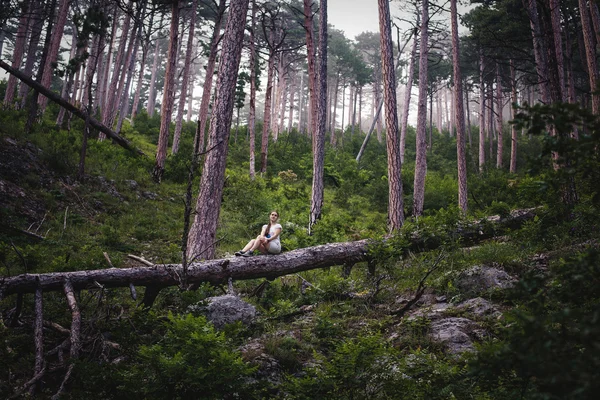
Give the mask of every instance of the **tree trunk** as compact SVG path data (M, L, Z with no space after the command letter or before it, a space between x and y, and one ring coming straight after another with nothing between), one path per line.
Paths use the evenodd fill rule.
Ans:
M590 14L585 0L579 0L579 6L581 21L581 25L585 46L585 51L589 80L590 90L592 98L592 112L597 115L600 111L600 96L596 92L597 89L598 75L596 59L596 53L590 20Z
M183 76L181 84L180 100L179 101L176 119L176 123L173 140L172 149L172 154L177 154L179 147L181 133L182 129L184 108L185 108L188 87L190 75L190 70L192 63L192 54L194 51L194 36L196 20L198 0L192 0L190 15L189 31L184 65Z
M393 55L393 46L391 34L391 26L389 4L388 0L378 0L381 57L382 63L382 72L384 84L384 97L386 126L387 130L386 137L388 172L388 191L389 195L388 214L388 231L393 232L398 231L402 226L404 221L403 200L403 195L401 173L402 164L400 154L400 140L398 128L395 69ZM425 0L423 7L427 7Z
M292 132L293 125L294 107L295 98L296 90L296 77L295 75L292 77L290 77L290 81L289 94L290 101L288 113L288 123L287 130L288 134Z
M153 172L153 178L156 182L160 182L164 173L164 169L168 144L170 135L170 129L171 117L175 93L175 71L177 67L177 54L179 47L179 0L173 0L171 10L172 10L168 56L164 81L163 96L161 107L161 121L158 145L157 147L156 160Z
M404 159L406 143L406 135L408 123L408 117L410 106L412 88L412 84L414 79L414 70L416 58L417 46L419 36L415 32L411 50L408 71L407 82L405 90L405 94L402 117L400 140L400 152L401 162L404 163ZM418 27L420 20L419 11L417 8L416 12L417 16L416 23Z
M339 70L336 76L335 88L333 98L333 112L331 120L330 135L330 143L332 147L336 147L336 127L337 109L338 99L340 80L340 73Z
M35 9L35 0L23 1L21 4L21 13L15 39L14 48L12 55L12 68L16 69L20 69L24 54L26 39L27 41L28 26L30 22L30 13L31 9ZM9 74L7 85L5 90L4 103L5 107L13 107L15 100L15 94L17 86L17 78Z
M32 23L28 47L27 50L27 55L23 72L27 77L32 77L35 62L39 60L38 48L44 23L44 6L42 1L35 0L34 3L32 13ZM29 86L21 82L18 96L20 99L20 104L19 108L23 108L26 102L26 98L29 91ZM0 54L2 54L1 49Z
M511 124L511 150L510 167L509 169L510 173L516 173L517 165L517 130L515 124ZM518 104L517 90L517 86L516 73L514 65L514 62L511 58L510 63L511 75L512 101L514 104ZM511 107L511 110L514 110L513 107ZM513 112L513 119L514 117L514 111Z
M255 0L252 0L252 6L251 25L249 49L250 55L249 67L250 69L250 89L249 112L248 124L249 144L249 174L251 179L255 180L255 126L256 104L256 95L257 87L256 83L257 77L257 69L258 65L256 61L255 37L257 5Z
M275 50L271 45L269 52L267 78L267 83L265 95L265 100L263 122L263 128L261 142L261 164L260 171L262 174L266 173L267 168L268 148L268 143L270 131L270 127L272 108L273 77L275 68Z
M313 27L312 0L303 0L304 21L304 25L306 36L307 51L308 73L309 103L310 124L309 135L313 135L316 131L317 119L317 98L316 87L317 83L316 68L315 64L316 58L314 46Z
M312 139L313 159L313 171L311 205L311 210L309 220L309 235L314 225L321 217L324 194L324 153L326 126L327 110L327 4L327 0L320 0L320 7L319 29L318 66L318 84L317 119L316 130L313 135Z
M147 59L149 43L145 42L142 46L142 56L140 62L140 68L138 76L132 109L131 116L131 121L132 126L139 110L139 105L141 97L141 89L143 84L144 76L144 72Z
M157 34L155 41L154 57L153 62L151 73L150 83L148 91L148 97L146 110L149 117L153 117L156 105L156 86L155 88L156 81L156 77L158 69L158 64L160 43L161 39L159 35ZM164 13L161 17L161 21L160 25L162 25L162 18L164 17Z
M119 116L116 128L116 132L120 133L124 119L129 115L130 93L131 82L135 74L135 64L142 33L142 28L141 23L145 18L147 1L143 0L143 2L139 3L129 47L127 60L124 66L124 68L119 91Z
M452 49L454 88L455 118L457 129L456 139L457 145L458 183L458 204L463 213L467 212L468 201L467 178L467 173L465 143L465 128L463 102L462 79L459 60L460 59L457 14L457 0L451 0Z
M104 124L112 128L115 121L119 100L119 95L121 76L125 74L126 63L125 56L125 50L129 34L131 18L130 12L125 12L125 18L122 26L120 39L113 67L112 75L106 96L105 106L103 110L103 120ZM130 10L134 1L130 0L129 4L127 8Z
M217 57L220 33L225 11L226 0L219 0L217 18L215 21L215 25L211 39L211 44L209 56L206 68L206 72L199 114L198 128L196 134L195 142L199 142L198 150L201 154L204 150L205 135L208 112L210 101L214 73Z
M497 147L496 168L503 168L503 105L504 101L502 89L502 83L500 70L500 66L498 63L496 66L496 86L497 94L496 98L497 104Z
M118 24L118 13L119 7L113 4L112 26L109 46L106 53L106 59L99 74L98 89L96 97L97 112L99 112L103 115L105 114L107 97L107 93L109 82L110 71L112 63L112 55ZM104 133L99 133L99 140L105 139Z
M210 122L209 151L205 159L198 198L195 210L195 216L188 240L188 248L187 260L192 261L198 258L211 259L215 257L215 239L223 191L228 144L235 100L235 91L246 23L246 16L249 0L231 0L229 8L229 15L223 39L222 55L218 73L217 83L218 91Z
M532 33L533 44L535 61L538 78L542 92L543 101L549 104L550 98L548 83L548 67L546 55L544 51L543 39L541 31L536 0L523 0L523 4L529 16Z
M69 0L60 0L57 17L57 21L52 32L52 37L45 64L43 67L43 72L41 80L41 84L45 87L50 89L53 72L53 65L57 64L60 46L68 13L69 5ZM38 98L39 113L44 114L47 103L47 98L43 96Z
M416 155L414 179L413 210L413 215L417 217L422 215L423 211L426 172L427 168L426 153L426 141L427 93L428 45L428 33L427 29L429 21L428 6L428 0L423 0L422 7L422 19L420 34L420 53L419 76L419 91L416 142Z

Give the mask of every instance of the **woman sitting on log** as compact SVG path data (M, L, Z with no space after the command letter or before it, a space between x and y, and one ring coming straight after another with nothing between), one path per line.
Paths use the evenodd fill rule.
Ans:
M254 239L250 240L242 250L235 253L236 256L241 256L248 257L253 255L254 250L258 250L261 254L279 254L281 251L280 235L283 227L278 223L279 215L277 211L272 211L269 218L269 223L262 226L261 234Z

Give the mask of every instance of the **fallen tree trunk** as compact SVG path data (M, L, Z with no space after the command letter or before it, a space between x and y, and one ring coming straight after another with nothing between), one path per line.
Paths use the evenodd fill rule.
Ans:
M206 282L214 284L226 284L229 278L236 280L243 280L261 278L273 279L288 274L314 269L363 261L367 260L367 240L330 244L295 250L278 255L272 255L213 260L189 264L187 272L187 283L192 284ZM39 286L44 292L61 290L68 279L75 290L101 287L128 287L132 285L165 287L178 285L183 271L181 264L158 264L151 267L117 268L83 271L34 274L25 274L0 280L0 298L14 293L34 293Z
M368 252L369 240L362 240L354 242L336 243L294 250L277 255L271 255L222 259L193 263L188 266L185 282L190 285L206 282L214 284L225 284L230 280L244 280L262 278L272 279L293 273L339 265L352 265L359 262L369 260ZM0 299L12 294L23 293L33 293L39 288L44 292L61 290L68 279L75 290L103 287L121 287L146 286L155 296L161 288L179 285L183 280L183 268L181 264L155 264L147 263L145 267L121 268L68 272L29 274L0 278ZM508 217L489 217L479 222L461 223L459 227L454 227L453 232L461 238L463 244L474 244L503 233L506 228L515 229L536 216L537 208L536 209L514 210ZM403 250L416 252L436 249L442 244L440 237L414 234L409 238L410 244ZM152 299L148 298L143 304L152 304Z
M30 87L75 115L84 121L88 121L91 126L107 135L109 137L117 144L138 155L146 155L141 150L137 148L124 138L94 118L86 112L73 105L57 94L49 90L39 83L33 80L18 70L13 68L2 60L0 60L0 67L4 69Z

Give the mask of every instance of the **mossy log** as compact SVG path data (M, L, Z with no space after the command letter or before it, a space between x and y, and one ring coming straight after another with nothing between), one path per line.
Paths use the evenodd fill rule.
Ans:
M367 259L367 239L362 241L329 244L290 251L277 255L265 255L211 260L193 263L188 266L186 283L193 284L208 282L215 284L226 284L230 278L234 280L244 280L260 278L272 279L285 275L308 270L363 261ZM34 293L38 287L45 291L54 291L61 290L68 279L75 290L103 287L128 287L132 284L138 286L156 286L163 287L174 286L180 283L183 272L182 264L157 264L152 266L128 268L111 268L99 270L30 274L26 274L0 279L0 292L2 296L18 293Z

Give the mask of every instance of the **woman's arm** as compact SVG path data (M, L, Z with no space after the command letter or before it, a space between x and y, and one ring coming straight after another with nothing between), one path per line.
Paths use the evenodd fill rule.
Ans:
M266 240L271 241L273 240L279 236L282 230L281 228L276 228L275 231L274 235L272 236L268 239Z

